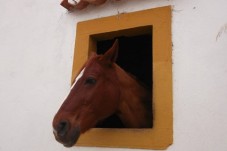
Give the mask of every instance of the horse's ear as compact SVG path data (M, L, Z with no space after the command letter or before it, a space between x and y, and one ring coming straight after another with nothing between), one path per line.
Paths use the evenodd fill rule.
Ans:
M116 61L118 56L118 53L119 43L117 38L114 43L110 49L106 52L105 53L103 57L104 59L111 62L115 62Z

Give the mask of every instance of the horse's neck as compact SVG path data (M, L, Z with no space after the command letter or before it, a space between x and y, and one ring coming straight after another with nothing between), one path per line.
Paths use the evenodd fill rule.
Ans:
M151 98L150 93L133 78L130 76L118 66L116 66L119 81L120 89L121 92L119 110L117 114L119 116L126 127L138 128L143 127L150 127L151 125L149 121L149 120L153 120L151 118L150 112L152 111L147 110L146 105L145 107L146 102L151 100Z

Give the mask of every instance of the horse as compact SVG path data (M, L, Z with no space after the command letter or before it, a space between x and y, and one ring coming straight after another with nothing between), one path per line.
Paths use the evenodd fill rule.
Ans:
M53 125L53 132L56 140L61 143L66 147L72 147L77 141L81 134L96 126L96 125L112 115L116 114L122 122L125 127L130 128L151 128L153 124L152 106L151 99L152 95L151 90L148 89L132 75L128 73L115 63L118 55L118 51L119 43L116 39L111 48L102 55L94 54L88 59L79 72L72 86L69 94L56 114L53 120L52 127Z

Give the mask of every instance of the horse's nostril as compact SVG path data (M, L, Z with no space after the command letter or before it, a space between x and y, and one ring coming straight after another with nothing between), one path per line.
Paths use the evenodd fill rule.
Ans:
M60 121L58 125L57 124L57 128L56 131L58 136L62 136L66 135L67 132L69 128L69 122L67 121Z

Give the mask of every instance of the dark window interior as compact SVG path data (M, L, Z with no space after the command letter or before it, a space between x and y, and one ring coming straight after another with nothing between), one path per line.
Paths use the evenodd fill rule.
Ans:
M100 41L97 42L97 52L98 54L102 54L110 48L114 42L116 38L119 40L119 47L118 58L116 62L118 65L126 71L133 75L143 83L147 88L152 89L152 35L146 34L147 35L143 35L128 37L124 36L120 37L116 37L112 39ZM124 128L124 126L121 121L117 116L118 115L112 115L101 123L100 123L95 127L100 128Z

